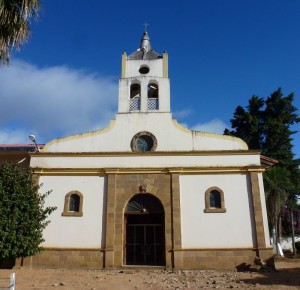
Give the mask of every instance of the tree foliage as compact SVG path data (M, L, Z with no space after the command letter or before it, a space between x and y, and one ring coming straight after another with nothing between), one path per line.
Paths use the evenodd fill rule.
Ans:
M225 130L225 135L233 135L238 137L244 140L248 144L249 148L256 149L262 149L263 145L263 113L262 108L264 105L264 100L261 98L256 97L258 96L253 96L249 101L249 103L245 110L243 107L239 106L236 109L234 113L234 117L231 121L233 131Z
M264 175L264 180L266 196L266 200L267 210L269 214L269 224L270 228L275 227L281 213L282 209L285 205L291 193L292 185L290 176L290 172L286 169L278 166L274 166L267 171Z
M269 224L271 228L277 224L283 206L296 203L290 201L295 199L300 192L300 172L299 170L300 160L294 158L292 140L292 135L298 132L291 130L291 126L298 123L300 120L296 112L297 108L293 105L294 95L290 93L288 96L284 96L280 88L265 99L254 96L251 97L248 104L245 109L239 105L235 110L233 119L231 120L232 130L225 129L224 134L231 135L242 138L248 145L250 149L256 149L261 150L262 154L274 159L278 161L278 164L264 173L264 178Z
M7 258L13 258L24 257L34 255L40 250L40 245L44 240L42 234L43 230L49 222L47 218L55 209L55 207L44 207L45 199L50 192L43 194L38 193L40 186L33 181L33 173L31 169L23 169L18 165L5 163L0 165L0 238L0 259Z
M14 47L18 49L23 44L28 40L30 32L30 20L37 17L40 6L40 0L0 0L0 63L4 64L8 64L9 62L11 52Z
M297 108L293 105L294 95L290 94L285 98L279 88L278 90L271 94L271 96L267 98L266 102L266 107L264 113L264 133L265 137L263 149L263 154L280 161L281 165L288 167L293 166L293 161L294 155L292 151L292 140L291 136L297 132L295 131L291 131L290 126L300 121L300 118L296 115Z

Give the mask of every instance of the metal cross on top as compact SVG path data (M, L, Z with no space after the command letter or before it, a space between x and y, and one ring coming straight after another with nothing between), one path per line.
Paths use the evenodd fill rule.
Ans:
M147 31L147 26L149 26L149 24L147 23L145 23L143 24L145 28L144 27L145 31L146 33Z

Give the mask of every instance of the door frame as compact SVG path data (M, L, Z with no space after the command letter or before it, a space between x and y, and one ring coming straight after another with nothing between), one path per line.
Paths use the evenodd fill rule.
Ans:
M123 235L123 265L135 265L133 264L127 264L127 238L128 221L128 217L133 215L136 216L142 216L140 217L147 215L151 216L152 215L156 215L160 216L160 218L161 222L159 224L161 225L162 237L162 250L163 256L161 265L154 265L150 264L149 266L166 266L166 255L165 251L166 247L165 232L165 213L163 205L161 201L155 196L151 194L147 193L143 194L137 194L132 197L131 198L126 204L123 219L123 224L124 228ZM155 203L159 204L159 211L155 213L148 212L147 208L147 204L144 208L137 210L128 211L128 206L130 202L134 201L137 196L140 200L143 196L147 197L148 201L152 199ZM141 223L141 225L147 225L147 223ZM148 266L147 264L144 265Z

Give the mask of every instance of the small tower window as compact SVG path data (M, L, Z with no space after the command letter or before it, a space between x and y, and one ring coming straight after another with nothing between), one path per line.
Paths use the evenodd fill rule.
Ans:
M75 190L75 191L68 192L65 197L64 210L62 214L62 216L81 216L83 215L82 211L83 203L83 196L80 192Z
M148 74L150 70L151 69L147 66L146 65L142 65L139 70L140 73L143 74Z
M158 110L159 108L159 89L157 84L155 83L149 83L148 86L148 110Z

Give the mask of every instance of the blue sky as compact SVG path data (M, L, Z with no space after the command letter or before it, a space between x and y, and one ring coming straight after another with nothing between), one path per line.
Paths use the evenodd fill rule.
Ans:
M35 134L39 143L45 143L54 138L104 128L117 111L118 84L121 67L121 55L124 50L128 54L138 49L144 28L143 23L149 23L148 31L153 49L160 53L166 50L169 55L169 75L171 83L171 106L174 117L187 127L204 131L222 133L225 127L229 127L235 108L239 105L246 106L251 96L267 97L280 86L285 96L294 91L295 97L294 106L300 109L300 0L224 0L154 1L43 0L39 21L32 23L32 33L29 43L22 47L20 52L13 52L10 68L0 68L0 143L29 143L28 134ZM300 159L300 132L294 135L294 151ZM300 130L299 126L292 129Z

